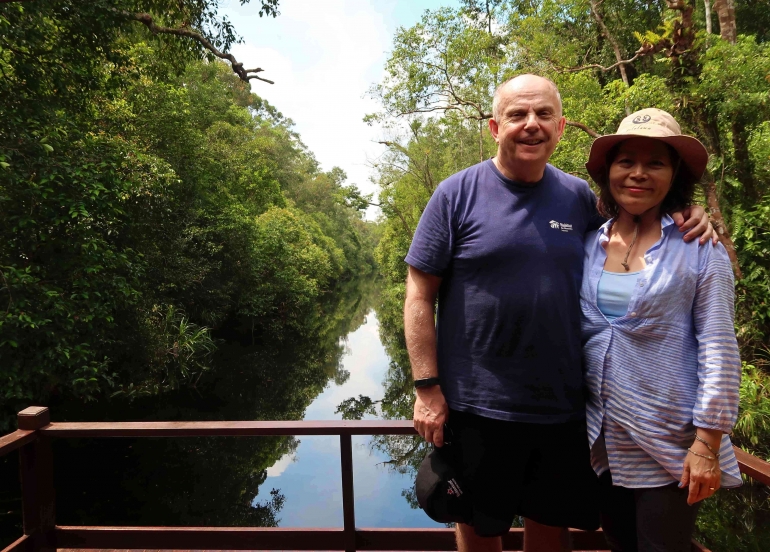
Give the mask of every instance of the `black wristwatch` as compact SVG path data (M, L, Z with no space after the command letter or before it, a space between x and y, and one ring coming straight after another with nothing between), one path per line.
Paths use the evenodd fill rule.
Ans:
M419 379L414 381L414 388L421 388L434 386L440 384L440 379L437 377L430 377L432 378Z

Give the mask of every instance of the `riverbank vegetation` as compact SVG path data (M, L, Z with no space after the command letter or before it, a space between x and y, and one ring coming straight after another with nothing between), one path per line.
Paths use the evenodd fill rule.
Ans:
M15 412L31 404L45 404L53 397L71 397L86 401L113 396L141 397L193 386L210 367L220 344L214 333L242 342L288 339L298 332L314 331L323 313L323 299L355 276L373 271L377 226L362 219L366 204L340 168L324 171L293 129L293 122L249 89L248 79L262 78L217 59L236 39L231 23L216 17L217 1L171 2L94 1L42 0L32 3L13 2L0 5L0 269L0 426L9 430ZM262 14L276 16L277 0L261 0ZM205 43L182 33L160 32L158 25L199 35Z
M163 439L61 439L54 442L57 519L61 525L225 526L276 527L285 508L297 508L281 489L285 481L271 479L269 469L283 458L285 463L294 457L301 440L293 435L255 438L220 438L206 437ZM183 387L157 395L144 394L131 399L124 395L88 403L59 394L48 403L55 421L121 421L302 420L309 405L330 385L343 385L351 375L342 365L350 345L342 338L362 327L379 293L375 278L356 278L341 284L338 292L323 295L317 312L302 331L301 339L276 341L258 340L254 344L246 336L230 335L227 329L213 332L221 340L211 357L212 368L195 388ZM22 531L22 507L18 473L18 455L0 456L0 481L6 483L0 490L0 548L14 541Z

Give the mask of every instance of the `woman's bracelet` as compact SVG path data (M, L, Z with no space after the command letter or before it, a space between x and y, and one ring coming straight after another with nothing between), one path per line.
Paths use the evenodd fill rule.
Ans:
M696 433L695 435L695 439L700 442L703 443L714 456L717 460L720 456L720 452L715 451L712 447L706 440L702 438Z
M688 452L696 456L704 458L710 460L718 460L715 457L702 454L693 451L692 449L688 448Z

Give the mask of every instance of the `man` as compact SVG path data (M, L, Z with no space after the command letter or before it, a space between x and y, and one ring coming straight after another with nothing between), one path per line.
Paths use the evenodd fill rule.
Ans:
M429 442L442 447L444 422L449 422L453 445L459 446L463 476L472 500L473 525L457 524L458 550L501 550L501 538L517 514L525 516L525 551L569 550L566 527L593 528L598 521L592 502L595 479L590 466L585 426L580 340L579 291L582 277L583 233L598 226L594 196L585 181L566 174L547 163L566 127L558 91L552 82L536 75L521 75L502 84L495 93L489 128L498 145L496 157L455 174L440 184L424 212L405 262L409 264L404 315L406 339L417 390L414 411L415 429ZM702 208L696 208L698 217L687 221L690 239L708 226ZM439 305L437 325L433 320L436 297Z

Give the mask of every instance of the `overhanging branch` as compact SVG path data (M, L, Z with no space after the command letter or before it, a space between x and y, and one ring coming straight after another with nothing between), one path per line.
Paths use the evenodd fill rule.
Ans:
M603 72L607 72L619 67L632 64L635 61L640 58L650 54L656 53L668 44L666 43L662 43L658 45L646 44L639 48L631 58L625 60L621 60L611 65L606 67L599 64L589 64L577 67L569 68L555 68L556 72L567 73L579 72L589 69L597 69Z
M242 81L247 82L254 79L273 84L273 81L258 76L258 73L263 72L262 68L246 69L243 68L243 63L237 61L235 57L231 54L222 52L215 47L212 43L201 34L186 27L174 28L160 26L155 23L151 15L147 13L133 13L121 10L114 10L118 13L132 20L137 21L145 25L154 34L169 34L179 36L183 36L195 40L206 49L221 59L229 61L234 72Z
M570 120L566 120L566 125L578 128L582 130L594 138L598 138L602 135L582 123Z

